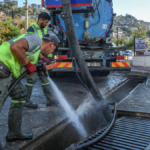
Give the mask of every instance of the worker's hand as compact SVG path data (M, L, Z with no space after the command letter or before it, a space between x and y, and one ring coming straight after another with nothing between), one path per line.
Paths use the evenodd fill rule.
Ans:
M51 63L50 60L44 57L43 56L42 60L46 61L47 65L49 65Z
M25 67L28 71L30 75L31 74L37 71L37 70L36 66L32 64L29 62L25 65Z
M46 74L44 75L48 77L46 65L42 62L39 67L38 65L37 67L37 71L43 71L44 74Z

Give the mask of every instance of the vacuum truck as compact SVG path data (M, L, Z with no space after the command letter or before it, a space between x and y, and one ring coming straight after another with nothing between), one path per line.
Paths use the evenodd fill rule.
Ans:
M119 62L115 59L121 54L119 53L123 48L114 47L112 41L111 33L113 32L112 28L113 22L113 18L116 14L113 13L113 4L112 0L71 0L71 4L72 12L76 34L82 53L84 59L90 71L95 73L100 76L106 76L112 71L117 71L130 70L130 62ZM69 48L64 20L64 15L62 5L62 0L42 0L42 6L46 8L49 12L51 18L50 22L48 26L48 32L52 34L56 34L60 40L59 45L58 52L53 53L53 57L56 61L54 67L50 73L51 76L54 76L56 72L70 72L79 71L79 67L74 64L73 57Z

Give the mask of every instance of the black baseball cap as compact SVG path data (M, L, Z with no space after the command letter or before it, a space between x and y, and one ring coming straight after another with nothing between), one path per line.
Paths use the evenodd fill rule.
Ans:
M58 45L59 41L58 37L54 34L48 34L44 35L45 36L41 39L43 40L47 40L51 42L55 42L54 43L56 47L55 51L56 50L58 50Z

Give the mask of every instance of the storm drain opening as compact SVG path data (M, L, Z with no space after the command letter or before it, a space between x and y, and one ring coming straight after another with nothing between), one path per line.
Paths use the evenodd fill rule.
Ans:
M136 150L140 149L144 149L148 146L150 142L150 119L146 118L123 117L118 119L108 134L101 140L87 147L81 149L97 150L100 149L136 149ZM37 140L32 142L28 147L24 147L22 150L56 150L63 150L67 148L74 143L81 144L82 144L95 138L101 135L106 129L107 131L108 124L103 124L99 118L100 114L99 112L96 112L93 117L96 120L87 122L86 123L87 128L89 128L91 132L87 132L89 137L83 140L83 137L80 136L77 131L75 127L70 123L69 123L67 119L63 121L53 128L54 129L49 130L38 139ZM120 101L135 88L139 83L143 83L145 80L145 78L133 79L135 78L130 78L121 85L115 89L113 89L104 95L105 98L111 100L107 102L114 103L114 99L118 102ZM87 120L88 115L81 119L83 120ZM134 121L136 121L138 125L134 125ZM149 127L146 125L147 124L149 124ZM149 128L149 129L146 129L146 127ZM144 124L145 121L145 125Z
M79 150L117 150L149 150L150 148L150 118L125 116L124 116L120 118L119 118L105 137L98 141L97 142L85 147L84 147ZM76 144L76 146L74 147L67 148L67 150L74 150L79 149L75 147L77 147L95 139L100 135L107 129L105 128L90 137L87 138Z

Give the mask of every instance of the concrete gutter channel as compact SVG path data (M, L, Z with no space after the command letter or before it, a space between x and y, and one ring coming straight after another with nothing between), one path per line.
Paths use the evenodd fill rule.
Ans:
M55 150L62 150L68 147L73 143L75 143L81 140L82 138L77 132L73 125L70 123L68 123L67 119L65 119L62 121L54 127L49 130L45 133L44 133L39 137L22 148L19 150L50 150L48 149ZM118 102L128 95L138 84L143 82L144 81L143 78L138 80L131 79L127 79L123 82L118 85L109 91L103 94L103 96L110 104L116 102ZM102 125L101 128L97 127L91 132L91 134L94 133L99 130L102 129ZM99 126L98 124L97 126ZM90 123L89 124L90 126Z
M50 150L48 149L55 150L62 150L68 147L73 143L75 143L83 139L77 132L73 125L70 122L69 124L65 116L63 116L57 124L53 126L52 125L48 127L48 125L47 124L45 132L41 132L41 134L37 135L33 140L29 141L19 142L19 143L20 146L15 146L15 144L18 144L16 141L16 143L14 142L10 144L8 144L5 148L5 150L19 150ZM139 83L143 83L144 79L144 78L137 80L127 78L127 79L122 82L114 87L110 90L103 94L103 97L110 103L110 107L111 107L111 103L118 102L128 95ZM99 118L95 117L95 121L97 126L94 127L96 128L90 127L89 127L90 131L89 135L90 135L103 128L107 124L100 125L101 121L96 122L98 121L96 120ZM90 124L91 123L89 120L88 127ZM60 113L58 113L60 116L61 110L60 108ZM101 115L99 114L97 113L97 115ZM58 108L53 108L56 109Z

